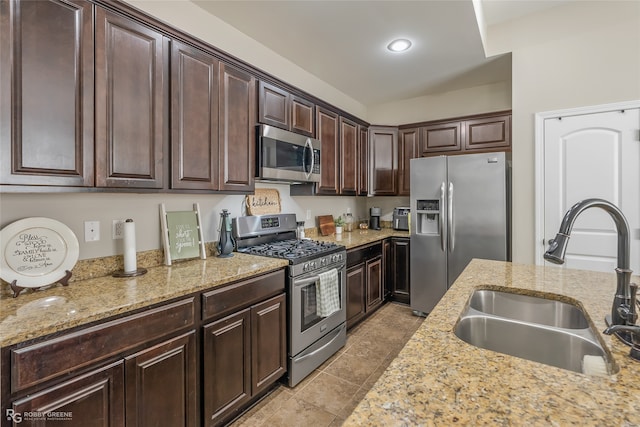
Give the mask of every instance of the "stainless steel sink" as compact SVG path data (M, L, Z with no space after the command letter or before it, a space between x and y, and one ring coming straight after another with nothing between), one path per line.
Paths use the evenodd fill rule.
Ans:
M474 291L469 299L454 328L455 335L464 341L477 347L577 372L605 374L612 374L617 368L599 341L597 333L590 325L584 312L577 306L543 298L498 291L482 289ZM582 366L586 356L597 356L603 358L606 372L586 372Z
M576 306L555 300L493 290L476 290L472 295L469 301L469 307L484 313L525 322L571 329L583 329L588 328L589 324L583 312Z

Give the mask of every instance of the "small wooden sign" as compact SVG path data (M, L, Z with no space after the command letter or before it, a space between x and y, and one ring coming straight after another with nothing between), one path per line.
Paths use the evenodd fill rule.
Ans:
M279 192L277 189L263 188L255 189L255 194L246 196L247 215L251 215L276 214L281 212L281 205Z
M200 217L199 205L195 203L192 211L184 211L166 212L164 204L161 204L161 221L163 237L163 243L165 254L165 265L171 265L172 260L185 259L200 257L202 259L206 259L206 255Z

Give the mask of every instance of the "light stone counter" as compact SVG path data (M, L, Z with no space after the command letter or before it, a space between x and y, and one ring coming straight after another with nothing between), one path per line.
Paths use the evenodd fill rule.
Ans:
M454 335L453 328L472 290L476 288L518 288L520 293L538 295L543 294L581 305L599 332L605 329L604 316L610 312L616 284L615 274L600 273L481 260L473 260L343 425L348 426L443 426L460 425L549 426L579 425L610 426L640 426L640 363L628 358L629 347L621 344L617 338L601 334L602 341L610 350L620 371L608 377L589 376L478 348L464 342ZM640 284L640 277L634 276L632 280Z
M380 241L390 237L402 237L409 238L410 236L407 231L397 231L388 228L384 228L380 230L375 230L367 229L363 230L359 229L355 229L351 232L344 232L338 235L324 236L319 235L311 237L314 240L333 242L344 246L348 249Z
M0 293L0 346L2 347L54 333L169 300L193 293L282 268L289 264L286 260L235 253L233 257L227 258L210 257L205 260L194 260L177 263L172 266L161 266L149 268L147 274L132 278L115 278L108 276L72 282L69 286L64 287L60 285L39 291L27 291L13 299L8 292Z

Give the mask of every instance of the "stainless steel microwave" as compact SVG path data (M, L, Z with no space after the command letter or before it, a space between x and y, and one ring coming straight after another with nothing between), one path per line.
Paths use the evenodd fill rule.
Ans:
M320 162L321 148L321 141L267 125L257 125L256 177L262 180L296 182L319 182L321 170Z

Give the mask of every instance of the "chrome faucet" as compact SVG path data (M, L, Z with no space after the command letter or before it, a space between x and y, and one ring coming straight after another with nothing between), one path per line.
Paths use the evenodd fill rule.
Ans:
M616 226L618 239L617 256L617 266L615 270L617 275L617 286L610 315L605 319L611 330L609 334L615 332L617 337L627 344L632 346L632 331L627 328L611 328L615 325L633 327L637 318L635 307L635 294L631 299L630 280L632 271L630 269L630 236L628 222L618 207L606 200L593 198L584 200L577 203L569 209L562 220L559 231L554 239L549 241L549 247L543 256L546 260L558 264L563 264L569 237L576 218L585 210L592 207L598 207L610 214Z

